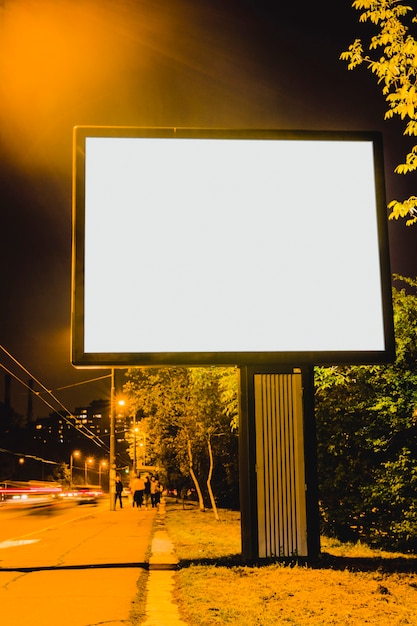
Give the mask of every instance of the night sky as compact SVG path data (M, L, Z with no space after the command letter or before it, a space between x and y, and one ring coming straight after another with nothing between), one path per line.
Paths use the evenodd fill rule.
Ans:
M408 148L399 120L383 122L385 103L374 77L363 68L350 73L338 56L357 37L366 36L350 0L303 1L282 3L271 0L82 0L3 0L0 4L0 88L1 168L0 173L2 294L0 312L0 344L47 388L53 390L68 409L109 395L109 380L61 389L109 373L105 370L78 371L70 363L72 129L76 125L174 126L332 130L382 130L385 149L387 199L402 199L415 192L415 179L392 174ZM407 228L404 222L389 223L392 272L417 277L416 228ZM24 413L26 405L26 388L13 381L11 404ZM26 381L28 377L2 352L0 362ZM109 284L109 298L124 299L115 285ZM34 413L45 416L51 410L36 401ZM343 220L335 203L335 219Z

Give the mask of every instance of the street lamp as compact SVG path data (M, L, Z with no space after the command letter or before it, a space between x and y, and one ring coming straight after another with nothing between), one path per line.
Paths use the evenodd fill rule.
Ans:
M134 453L133 466L133 472L136 476L137 470L137 434L139 430L138 427L134 426L133 431L134 444L134 448L133 453ZM135 416L134 419L134 424L136 423L135 420Z
M143 466L146 466L146 435L144 434L142 434L142 441L139 445L141 448L142 458L142 462Z
M113 367L111 370L111 384L110 407L110 455L109 478L110 509L111 511L115 511L115 497L114 499L115 491L116 465L115 448L115 371Z
M78 458L80 456L80 452L79 451L75 451L71 453L70 458L70 488L72 488L73 482L73 460L74 458Z
M85 483L87 486L88 482L88 476L87 469L89 463L90 465L93 461L93 459L92 458L89 458L85 460Z
M99 485L101 488L102 484L102 468L103 468L107 467L107 462L103 460L99 464Z

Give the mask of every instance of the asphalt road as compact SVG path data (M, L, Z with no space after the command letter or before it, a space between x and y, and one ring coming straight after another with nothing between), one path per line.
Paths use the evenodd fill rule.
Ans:
M126 504L122 510L110 511L109 504L107 500L96 506L88 504L53 510L42 510L25 511L0 509L0 603L2 624L17 626L81 626L129 624L128 618L137 590L136 583L146 559L155 512L151 510L136 510Z

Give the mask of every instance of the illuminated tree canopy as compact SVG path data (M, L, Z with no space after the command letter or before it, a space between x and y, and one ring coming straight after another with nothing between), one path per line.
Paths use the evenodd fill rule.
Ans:
M382 366L344 366L328 368L315 367L315 400L317 427L321 524L324 533L342 540L360 540L380 548L417 552L417 338L417 280L394 275L394 279L402 288L393 290L393 297L397 355L394 363Z
M146 423L147 437L147 453L151 461L160 468L165 486L175 487L179 493L182 485L189 484L188 477L192 480L201 510L205 511L205 501L209 500L213 513L217 516L216 499L220 505L236 506L238 499L237 437L238 420L237 373L235 368L214 367L210 368L167 367L163 368L131 368L127 375L128 381L124 387L135 410L141 409L144 417L141 424Z
M404 136L417 136L417 92L416 87L417 65L417 41L409 31L417 22L417 15L409 15L413 9L397 0L355 0L352 6L361 12L359 21L370 23L378 28L378 32L369 39L366 51L361 39L357 39L350 45L348 50L342 53L340 58L348 62L348 70L353 69L364 63L376 76L388 105L385 115L385 120L398 116L405 122ZM417 222L417 197L413 195L402 201L394 199L387 205L390 210L389 219L407 218L407 226ZM405 161L395 168L395 173L404 174L417 170L417 144L405 155Z

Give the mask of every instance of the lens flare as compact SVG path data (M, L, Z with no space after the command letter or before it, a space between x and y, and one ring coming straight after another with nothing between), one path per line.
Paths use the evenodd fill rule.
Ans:
M114 123L118 113L117 107L107 105L121 100L127 103L133 70L138 75L146 64L148 30L145 12L136 10L134 14L129 10L130 2L115 3L93 0L82 2L62 1L6 0L1 8L1 41L0 45L2 85L1 89L3 142L11 157L30 168L42 168L60 160L65 154L65 168L70 163L71 143L71 127L76 123ZM126 107L122 107L125 119L118 118L118 124L126 123Z

